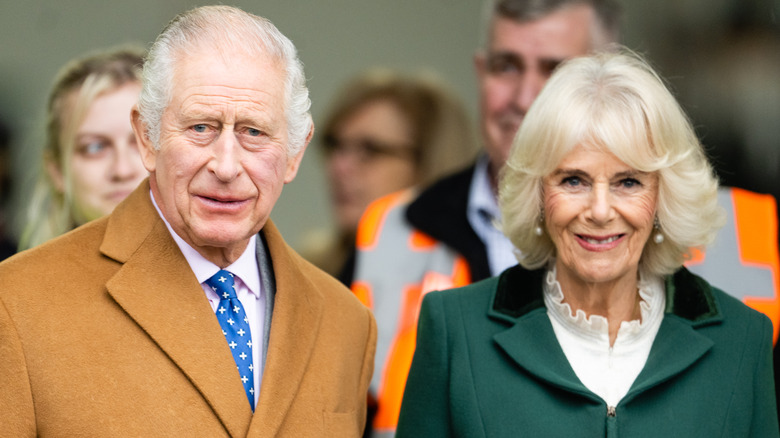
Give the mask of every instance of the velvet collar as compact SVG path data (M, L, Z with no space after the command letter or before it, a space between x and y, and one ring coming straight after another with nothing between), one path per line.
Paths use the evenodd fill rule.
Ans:
M665 279L666 293L666 308L665 313L675 315L697 326L717 322L722 319L710 285L704 280L683 267ZM491 306L490 314L495 317L512 322L535 309L544 307L543 288L545 269L527 270L518 265L503 272L498 279L498 285Z

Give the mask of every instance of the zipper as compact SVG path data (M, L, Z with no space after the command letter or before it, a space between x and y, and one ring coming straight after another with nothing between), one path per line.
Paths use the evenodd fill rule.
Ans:
M607 409L607 416L612 418L616 417L616 408L613 406L608 406Z

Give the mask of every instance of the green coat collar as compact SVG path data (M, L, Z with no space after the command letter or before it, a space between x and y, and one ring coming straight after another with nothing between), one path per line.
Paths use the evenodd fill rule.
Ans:
M489 318L505 323L509 328L494 335L495 342L508 356L520 366L553 386L576 393L595 401L601 401L579 381L564 354L555 336L544 305L543 292L544 269L530 271L516 267L501 273L488 313ZM644 368L621 403L626 403L638 394L684 371L708 352L714 344L710 339L697 332L696 328L722 322L722 316L709 284L686 269L682 268L666 280L666 313Z
M535 309L544 307L543 290L544 277L546 273L546 269L528 270L517 266L504 271L498 279L498 285L489 310L489 317L511 323L515 323L517 319ZM672 275L666 278L666 313L675 315L697 326L720 322L722 317L713 295L711 286L704 280L683 267Z

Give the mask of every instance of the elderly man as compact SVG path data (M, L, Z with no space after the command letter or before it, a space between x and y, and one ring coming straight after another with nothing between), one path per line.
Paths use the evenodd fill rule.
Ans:
M0 266L0 436L180 436L185 437L360 436L365 420L365 396L372 373L376 331L372 314L335 280L308 264L288 247L268 217L284 185L293 180L313 130L304 75L293 44L267 20L230 7L203 7L177 16L152 46L145 70L142 96L131 117L150 178L109 217L95 221L60 239L16 256Z
M373 421L373 437L392 436L396 426L405 383L414 350L417 316L422 296L426 292L462 285L497 274L516 263L510 241L493 225L498 216L496 192L498 174L506 159L515 133L525 114L556 66L566 59L605 47L617 39L618 7L612 0L491 0L489 6L485 43L474 59L480 87L480 114L484 153L472 167L436 183L421 193L407 191L381 198L368 208L358 230L356 271L352 289L376 314L379 337L377 346L376 371L371 386L372 393L377 399L377 411Z

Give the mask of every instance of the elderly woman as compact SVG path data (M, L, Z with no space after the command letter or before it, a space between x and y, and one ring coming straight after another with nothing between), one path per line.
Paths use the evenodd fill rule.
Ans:
M684 113L658 76L638 56L623 54L602 54L565 63L552 77L523 121L501 181L500 196L504 230L516 246L520 265L496 277L461 289L428 294L422 304L416 352L407 384L398 431L398 437L549 437L644 436L660 437L778 437L771 360L772 327L769 320L681 267L689 248L702 247L712 239L723 219L716 202L717 181Z
M90 54L71 61L60 70L49 95L47 110L46 141L42 156L43 167L27 211L26 226L20 241L20 249L27 249L42 243L89 221L108 214L148 175L142 163L130 121L130 111L137 102L141 87L140 76L143 63L144 49L132 47L124 47Z

